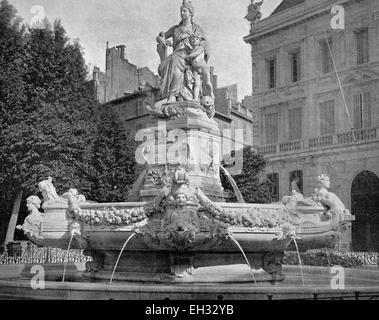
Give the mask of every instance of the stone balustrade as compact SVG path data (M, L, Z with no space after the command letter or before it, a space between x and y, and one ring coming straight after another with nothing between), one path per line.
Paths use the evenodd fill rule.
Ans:
M302 140L298 140L300 141L294 141L286 143L283 143L279 145L279 148L280 152L290 152L299 150L303 149L303 145L304 141Z
M309 139L309 145L308 145L310 149L319 148L321 148L333 145L333 135L327 135L329 136L325 136Z
M259 154L265 155L269 155L287 153L292 153L298 151L302 151L326 148L334 146L351 145L358 144L371 141L375 141L379 140L379 128L371 128L367 129L363 129L330 135L323 136L312 138L308 140L300 140L283 143L275 145L269 145L256 148Z
M265 146L261 148L259 148L257 149L258 153L265 155L272 154L274 154L278 152L277 147L277 145L268 145L270 146Z
M376 128L372 129L366 129L358 130L354 132L349 132L337 135L338 139L338 144L348 144L361 141L367 141L374 140L378 138L378 130L379 129Z

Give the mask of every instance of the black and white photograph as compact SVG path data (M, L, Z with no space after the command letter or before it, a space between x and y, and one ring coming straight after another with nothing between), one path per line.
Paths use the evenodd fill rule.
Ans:
M143 301L140 317L186 318L237 317L240 302L253 301L283 301L379 300L379 0L0 0L0 300L104 300ZM172 301L189 303L175 306Z

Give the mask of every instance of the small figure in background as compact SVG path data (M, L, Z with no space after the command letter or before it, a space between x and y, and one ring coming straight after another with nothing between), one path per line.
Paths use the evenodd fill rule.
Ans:
M254 0L251 0L251 2L248 8L248 12L246 16L245 15L245 19L251 22L251 32L253 32L254 31L256 26L256 22L262 18L261 7L263 3L263 0L259 2L255 3L254 4Z

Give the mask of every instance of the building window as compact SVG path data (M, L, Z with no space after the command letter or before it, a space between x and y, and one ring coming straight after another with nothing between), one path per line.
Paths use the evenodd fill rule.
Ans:
M326 101L322 103L320 103L320 134L323 135L331 134L335 132L335 101L333 100L329 100L331 101Z
M266 114L265 117L265 124L266 140L266 144L276 144L278 141L278 115L277 113L274 113L270 114Z
M369 61L369 48L368 33L368 29L365 29L354 33L356 34L357 48L357 64L361 64L368 63Z
M300 73L301 69L300 64L300 51L299 49L290 53L291 74L291 82L293 82L294 83L299 81L300 79Z
M332 57L329 50L328 43L329 43L330 48L332 51L333 45L331 38L330 40L329 38L327 43L327 40L322 40L320 43L320 49L322 69L322 73L328 73L333 71L333 64Z
M295 191L303 194L303 173L301 170L297 170L290 173L290 180L289 178L290 184L290 192Z
M268 79L268 88L271 89L276 87L276 83L277 79L276 80L277 75L277 71L276 68L277 68L276 63L277 65L276 57L274 58L268 59L266 63L267 63Z
M354 111L354 128L357 129L367 128L371 127L371 96L370 92L366 92L366 93L354 95L353 99L354 101L354 107L353 105Z
M272 201L279 201L279 174L277 173L267 174L267 179L270 185L270 192L273 197Z
M289 112L289 140L298 140L302 138L302 108L300 107L301 108L290 109Z

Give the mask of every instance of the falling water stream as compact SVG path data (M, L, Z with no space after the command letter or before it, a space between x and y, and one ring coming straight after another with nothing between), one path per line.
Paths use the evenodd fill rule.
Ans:
M245 203L244 199L243 198L242 194L237 185L235 181L228 171L222 166L221 165L219 166L221 170L225 175L232 187L237 199L237 203Z
M325 248L325 252L328 262L328 266L331 266L330 256L329 255L328 248Z
M302 263L299 250L298 247L298 245L295 237L292 237L292 239L296 247L299 263L299 264L301 275L303 287L305 285L303 272Z
M109 285L110 284L112 284L113 278L118 265L120 259L122 254L130 240L135 236L136 236L137 233L133 233L125 242L121 250L115 265L114 267L110 281Z
M255 286L256 284L256 280L255 278L253 269L252 269L247 257L243 249L239 243L232 235L228 234L228 236L236 245L239 249L243 255L247 264L248 265L252 275L254 282Z
M65 278L66 270L68 262L69 257L69 253L71 246L74 235L74 232L72 232L71 235L71 237L68 245L66 257L66 260L64 264L64 269L63 273L62 282L65 282Z

